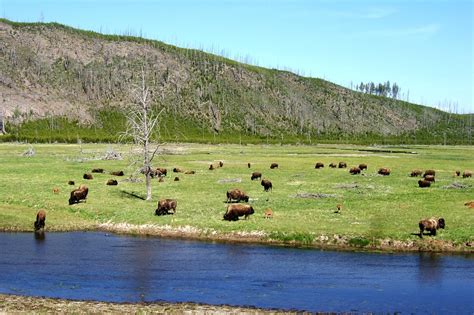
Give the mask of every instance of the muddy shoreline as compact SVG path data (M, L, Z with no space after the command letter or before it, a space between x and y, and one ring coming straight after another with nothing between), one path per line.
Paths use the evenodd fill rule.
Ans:
M41 297L34 297L4 294L0 294L0 313L5 314L32 313L47 313L102 314L106 313L111 314L153 313L168 314L271 314L305 314L305 312L270 309L264 309L249 307L241 307L226 305L212 305L196 303L170 303L166 302L140 303L116 303L93 301L72 300Z
M255 244L288 247L298 247L320 249L325 250L348 251L387 252L427 252L453 254L470 254L474 253L474 242L472 241L461 244L456 244L452 242L440 240L425 236L422 240L415 235L412 240L373 239L369 244L364 243L354 242L354 238L335 234L333 235L315 235L313 242L309 243L305 243L296 241L284 241L272 239L263 231L253 231L249 232L241 231L230 233L223 233L210 229L201 229L190 226L174 227L167 225L159 225L149 224L137 225L125 223L114 223L108 222L80 228L63 228L45 229L48 232L94 231L124 235L151 237L159 237L210 242ZM13 228L7 229L0 229L3 232L33 232L30 230L24 230Z

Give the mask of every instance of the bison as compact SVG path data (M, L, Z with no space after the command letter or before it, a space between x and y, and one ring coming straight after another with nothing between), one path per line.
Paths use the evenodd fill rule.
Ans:
M350 167L349 173L353 175L359 174L361 173L361 169L358 167L352 167L351 169Z
M322 168L324 168L324 164L321 162L317 162L315 165L316 170L317 169Z
M249 201L249 198L245 192L239 189L232 189L228 191L227 192L227 203L232 202L232 200L236 200L236 202L244 201L247 202Z
M245 219L247 219L249 215L253 214L254 210L252 206L248 205L238 204L232 204L228 206L226 211L223 217L225 219L223 220L233 221L237 221L241 216L245 216Z
M69 180L68 183L68 185L75 185L75 182L71 180Z
M178 173L184 172L183 171L183 170L179 168L173 168L173 172Z
M111 175L118 176L124 176L124 172L122 171L114 171L110 173Z
M209 170L214 170L214 168L213 164L210 164L209 166Z
M180 181L179 177L175 177L174 180L175 181Z
M470 208L474 208L474 201L469 201L465 203L464 204L464 205Z
M417 169L413 170L412 170L410 174L410 177L416 177L421 176L423 172L421 170Z
M269 219L273 218L273 212L271 208L267 208L264 212L264 217L265 219Z
M426 177L424 176L430 175L435 176L436 173L435 170L429 169L430 170L425 170L423 177Z
M472 172L469 170L464 170L462 176L464 178L472 177Z
M338 167L339 168L346 168L347 166L348 165L344 162L339 162Z
M36 219L36 220L34 223L34 228L35 232L40 230L43 229L44 229L45 224L46 214L45 210L41 209L37 212Z
M52 190L54 194L59 194L60 190L59 188L55 187L56 188L52 188L54 189Z
M270 168L273 169L278 168L278 163L271 163Z
M249 163L247 164L248 168L251 168L251 163Z
M112 185L110 186L118 185L118 181L114 179L109 179L106 184L107 185Z
M174 199L160 199L158 203L157 209L155 211L155 215L161 215L174 214L176 213L177 201Z
M93 178L92 174L87 174L87 173L83 175L83 179L90 180L94 179Z
M431 185L431 181L425 180L427 179L421 179L423 180L419 180L418 183L419 187L422 188L430 187Z
M272 191L272 184L270 180L264 179L261 181L261 185L264 187L264 191L269 191L271 189Z
M88 194L88 190L87 186L83 185L82 185L77 189L73 190L70 194L69 205L71 205L75 203L79 203L82 200L86 200Z
M424 180L431 182L435 182L435 176L431 175L425 175L424 178Z
M358 166L361 171L365 169L366 171L368 167L367 164L363 163L360 163L362 164L358 164L360 165Z
M251 180L261 179L262 175L262 173L260 172L253 172L251 176Z
M166 168L162 168L158 167L154 172L154 175L158 177L167 176L167 170Z
M438 218L440 219L433 218L429 218L431 219L424 219L419 221L420 237L423 237L423 232L426 231L430 232L430 235L436 235L436 231L439 229L444 229L445 227L445 222L444 218Z
M189 171L186 171L185 174L195 174L195 171L193 170Z
M459 170L456 170L455 172L455 176L459 177L461 173Z
M94 170L93 168L91 172L94 173L104 173L104 169L102 168L95 168Z
M381 168L378 170L378 174L385 176L386 176L390 175L391 171L389 168Z
M224 164L223 161L219 161L219 167L223 167Z
M337 164L335 163L330 163L329 166L331 168L336 168L337 166Z

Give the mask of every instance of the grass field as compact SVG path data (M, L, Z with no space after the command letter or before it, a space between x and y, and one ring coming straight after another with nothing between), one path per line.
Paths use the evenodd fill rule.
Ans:
M110 144L43 144L33 145L36 154L31 157L21 156L30 146L26 144L0 143L0 230L32 231L36 211L41 208L47 210L46 231L64 230L95 229L99 222L164 225L175 227L193 226L205 233L226 234L236 232L257 232L272 240L310 244L327 236L341 236L353 246L373 245L384 239L421 242L434 239L459 244L473 243L474 237L474 209L467 208L463 203L474 199L473 178L453 177L455 170L474 170L474 148L457 146L366 147L345 145L288 146L266 145L220 145L174 144L162 147L161 154L156 158L153 165L168 168L168 175L163 182L153 179L153 201L148 202L136 197L145 197L145 183L125 181L136 168L128 166L133 154L130 146ZM230 222L222 220L226 205L226 190L239 187L247 193L256 211L248 220ZM418 220L433 216L443 216L447 226L434 237L426 236L423 241L411 233L418 233ZM436 182L432 187L424 189L418 188L417 179L407 176L415 168L437 170ZM159 198L176 198L178 203L176 215L155 216L154 211ZM90 188L87 202L68 206L69 192L80 184L85 184ZM345 161L348 167L368 163L368 170L362 175L350 175L348 169L330 169L328 163ZM273 191L265 193L259 181L250 181L252 171L259 171L273 183ZM112 177L108 171L124 170L126 177L115 177L119 182L119 186L105 186L106 181ZM101 160L109 148L122 153L124 160ZM83 180L82 175L93 168L105 168L106 174L94 174L94 180ZM171 171L174 167L197 171L194 175L176 174ZM391 176L382 176L375 174L380 167L392 168ZM325 194L326 198L298 198L297 194ZM265 219L263 213L266 208L273 209L274 219ZM212 171L208 170L210 162L216 164L222 160L225 165ZM315 162L323 162L326 166L322 169L314 169ZM278 170L268 168L273 161L279 164ZM337 203L344 205L340 213L335 213ZM68 180L75 180L75 186L68 186ZM59 188L59 194L53 193L53 188ZM172 181L178 175L181 181Z

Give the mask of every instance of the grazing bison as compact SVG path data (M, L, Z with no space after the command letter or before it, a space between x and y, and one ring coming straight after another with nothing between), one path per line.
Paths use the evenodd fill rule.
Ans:
M69 205L71 205L75 203L79 203L82 200L86 200L88 194L88 190L87 186L83 185L82 185L77 189L73 190L70 194Z
M430 187L431 185L431 181L425 180L427 179L421 179L423 180L419 180L418 183L419 187L422 188Z
M178 173L184 172L183 171L183 170L179 168L173 168L173 172Z
M469 201L464 204L464 205L470 208L474 208L474 201Z
M177 201L174 199L160 199L158 203L157 209L155 211L155 215L161 215L174 214L176 213Z
M249 198L245 192L239 189L232 189L228 191L227 192L227 203L232 202L232 200L236 200L236 202L244 201L247 202L249 201Z
M321 162L317 162L315 165L316 170L317 169L322 168L324 168L324 164Z
M160 177L165 176L167 176L167 169L165 168L158 168L160 167L156 168L155 172L156 176Z
M249 205L237 204L232 204L227 207L226 213L223 215L224 220L232 221L236 221L238 220L240 216L245 216L245 220L250 215L254 213L254 211L253 207Z
M267 208L264 212L264 217L265 219L269 219L273 218L273 212L271 208Z
M219 167L223 167L224 163L223 165L223 161L219 161Z
M87 173L83 175L83 179L90 180L94 179L93 178L92 174L87 174Z
M68 180L68 185L75 185L75 182L71 180L69 182Z
M174 180L175 181L180 181L179 177L175 177Z
M104 173L104 169L100 168L95 168L94 170L93 168L91 172L94 173Z
M112 185L110 186L118 185L118 181L114 179L109 179L106 184L107 185Z
M424 219L419 221L420 237L423 237L423 233L425 230L431 233L429 234L431 235L436 235L436 231L441 228L442 229L446 228L445 227L445 222L444 218L438 218L440 219L433 218L429 218L431 219Z
M378 174L385 176L386 176L390 175L391 171L389 168L381 168L378 170Z
M365 169L366 171L368 167L367 164L363 163L362 164L358 164L360 165L358 166L361 171Z
M430 175L435 176L435 172L436 174L435 170L429 169L430 170L426 170L424 173L423 177L426 177L426 175Z
M210 164L209 166L209 170L214 170L214 168L213 164Z
M35 232L40 230L43 229L44 229L45 224L46 214L45 210L41 209L37 212L36 219L36 220L34 223L34 228Z
M459 170L456 170L455 172L455 176L459 177L461 173Z
M424 180L431 182L435 182L435 176L431 175L425 175L424 178Z
M410 177L416 177L421 176L423 172L421 170L417 169L413 170L412 170L410 174Z
M352 167L351 169L350 167L349 173L353 175L359 174L361 173L361 169L358 167Z
M339 168L346 168L347 166L348 165L344 162L339 162L338 167Z
M124 172L122 171L114 171L110 173L111 175L118 176L124 176Z
M189 171L186 171L185 174L195 174L195 171L193 170Z
M262 175L262 173L260 172L253 172L251 176L251 180L260 179L261 179Z
M249 163L247 164L248 168L251 168L251 163Z
M335 163L330 163L329 166L331 168L336 168L337 166L337 164Z
M464 170L462 176L463 178L472 177L472 172L469 170Z
M269 191L271 189L272 191L272 184L270 180L264 179L261 181L261 185L264 187L264 191Z
M273 169L278 168L278 163L271 163L270 168Z

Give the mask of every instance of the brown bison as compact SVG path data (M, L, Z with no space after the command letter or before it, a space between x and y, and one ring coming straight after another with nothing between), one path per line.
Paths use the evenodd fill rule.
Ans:
M45 210L41 209L37 212L36 219L36 220L34 223L34 228L35 232L40 230L43 229L44 229L45 224L46 214Z
M161 215L174 214L176 213L177 201L174 199L160 199L158 203L157 209L155 211L155 215Z
M95 168L94 170L93 168L91 172L94 173L104 173L104 169L100 168Z
M470 208L474 208L474 201L469 201L464 204L464 205Z
M348 165L344 162L339 162L338 167L339 168L346 168L347 166Z
M390 175L391 171L389 168L381 168L378 170L378 174L385 176L386 176Z
M276 163L271 163L270 168L273 169L278 168L278 164Z
M462 176L463 178L472 177L472 172L469 170L464 170Z
M124 176L124 172L122 171L114 171L110 173L111 175L118 176Z
M118 181L114 179L109 179L106 184L107 185L112 185L110 186L118 185Z
M247 164L248 168L251 168L251 163L249 163Z
M71 190L69 201L69 205L71 205L75 203L79 203L82 200L86 200L88 194L88 190L87 186L83 185L82 184L79 188L72 191Z
M224 164L223 161L219 161L219 167L223 167Z
M440 219L433 218L429 218L431 219L424 219L419 221L420 237L423 237L423 233L426 229L426 231L430 232L430 235L436 235L436 231L439 229L444 229L445 227L445 222L444 218L438 218Z
M264 212L264 217L265 219L269 219L273 218L273 212L271 208L267 208Z
M351 169L350 167L349 173L353 175L359 174L361 173L361 169L358 167L352 167Z
M195 174L195 171L193 170L189 171L186 171L185 174Z
M337 166L337 164L335 163L330 163L329 166L331 168L336 168Z
M419 180L418 183L419 187L422 188L430 187L431 185L431 181L425 180L427 179L421 179L423 180Z
M92 174L87 174L87 173L83 175L83 179L90 180L94 179L93 178Z
M367 164L363 163L362 164L358 164L360 165L358 166L361 171L365 169L366 171L368 167Z
M68 180L68 185L75 185L75 182L71 180L69 182Z
M425 170L423 177L427 176L425 175L430 175L435 176L436 173L435 170L429 169L430 170Z
M167 176L167 170L166 168L162 168L158 167L155 171L155 175L159 177L166 176Z
M180 181L180 178L179 177L175 177L174 180L175 181Z
M425 175L424 178L424 180L431 182L435 182L435 176L431 175Z
M178 173L184 172L183 171L183 170L179 168L173 168L173 172Z
M456 170L455 172L455 176L459 177L461 173L459 170Z
M410 177L416 177L421 176L423 172L421 171L423 170L416 169L414 170L412 170L410 174Z
M324 168L324 164L321 162L317 162L315 165L316 170L317 169L322 168Z
M226 213L223 215L224 220L232 221L236 221L238 220L240 216L245 216L245 219L247 219L249 215L253 214L254 210L252 206L248 205L240 204L232 204L227 207Z
M210 164L209 166L209 170L214 170L214 168L213 164Z
M269 191L271 189L272 191L272 184L270 180L264 179L261 181L261 185L264 187L264 191Z
M233 201L231 200L236 200L236 202L244 201L247 202L249 201L249 198L245 192L239 189L232 189L228 191L227 192L227 202L229 203Z
M251 176L251 180L261 179L262 175L262 173L260 172L253 172Z

